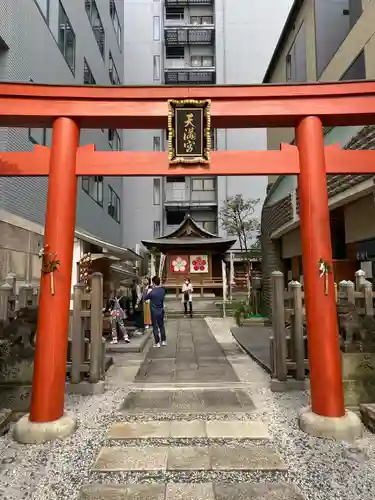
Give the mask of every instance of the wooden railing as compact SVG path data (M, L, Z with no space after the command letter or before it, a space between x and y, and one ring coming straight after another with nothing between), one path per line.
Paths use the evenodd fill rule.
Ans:
M195 293L200 290L200 294L203 296L205 290L210 289L221 289L223 285L222 282L222 278L203 278L201 282L197 283L191 282ZM182 290L183 283L180 279L178 280L174 278L169 278L162 284L166 288L174 288L177 297L179 296Z
M104 378L106 367L106 344L103 338L103 277L101 273L94 273L91 278L91 293L85 293L85 284L78 284L74 286L73 299L73 312L71 332L71 363L68 363L68 370L70 373L70 379L73 391L74 393L74 385L81 383L86 376L91 383L97 383Z

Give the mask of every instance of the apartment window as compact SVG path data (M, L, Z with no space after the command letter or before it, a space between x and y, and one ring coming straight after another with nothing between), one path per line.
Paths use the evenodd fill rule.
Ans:
M117 42L121 51L122 34L122 30L121 25L116 6L115 0L110 0L110 17L111 17L116 37Z
M181 210L183 211L168 211L166 215L166 221L167 225L175 225L173 226L179 225L183 222L186 216L186 211Z
M60 1L59 6L59 25L58 44L59 48L67 63L73 73L75 72L75 59L76 37L65 11Z
M36 3L40 11L48 24L49 21L49 14L50 4L50 0L35 0Z
M297 34L294 42L289 52L286 57L286 81L297 82L302 82L307 81L307 70L306 47L306 37L305 24L303 23L300 28Z
M362 80L366 79L366 73L365 56L363 50L356 59L340 79L341 81Z
M154 41L159 41L160 39L160 17L158 16L154 16L153 19L153 37Z
M166 59L184 59L185 52L184 47L171 47L167 46L166 49Z
M28 134L28 138L31 143L35 145L35 144L42 145L46 145L46 129L34 128L29 128Z
M121 201L119 197L111 186L109 186L109 196L108 209L108 213L116 222L120 223L121 219Z
M195 191L215 191L216 187L215 184L215 179L193 179L192 182L192 190Z
M160 221L154 221L154 228L153 232L154 238L158 238L160 237L161 227Z
M213 16L191 16L190 19L190 24L195 25L212 25L213 23Z
M121 151L122 149L122 143L121 138L117 130L115 129L109 129L108 132L108 141L113 151Z
M160 179L154 179L153 182L153 204L156 205L160 205L161 191L161 183Z
M153 151L161 151L161 138L158 136L154 136L153 139Z
M195 56L191 56L191 66L194 67L213 67L214 65L214 60L213 56L197 56L193 55Z
M217 225L216 221L204 221L200 223L201 227L203 227L203 229L213 234L217 234Z
M160 55L154 55L153 62L153 78L155 81L160 80Z
M184 20L184 7L166 7L165 12L166 16L166 20Z
M362 0L315 0L316 57L317 61L317 77L319 78L334 56L344 41L362 13Z
M95 85L96 83L95 79L88 64L86 59L84 57L84 84L87 85Z
M99 13L96 2L95 0L85 0L85 8L97 43L102 56L104 59L105 49L105 34L104 29Z
M116 66L115 65L111 52L109 52L109 75L110 81L112 85L120 85L121 83Z
M103 176L82 176L82 187L83 191L87 193L93 200L101 206L103 206Z

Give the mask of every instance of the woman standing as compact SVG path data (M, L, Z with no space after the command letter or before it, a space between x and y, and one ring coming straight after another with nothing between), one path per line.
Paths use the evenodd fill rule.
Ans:
M189 278L186 278L186 279L182 287L182 295L183 293L182 301L184 305L184 316L186 317L188 314L188 304L189 306L189 314L191 318L193 316L192 305L192 298L193 288Z
M150 300L147 297L148 292L152 289L151 280L150 278L145 278L144 283L143 293L144 307L144 320L145 328L147 329L151 327L152 323L150 304Z
M110 300L104 312L109 312L110 314L112 334L112 339L111 344L118 344L118 327L123 335L123 340L127 343L129 343L129 337L126 328L124 324L124 319L126 319L126 314L121 303L123 296L121 288Z

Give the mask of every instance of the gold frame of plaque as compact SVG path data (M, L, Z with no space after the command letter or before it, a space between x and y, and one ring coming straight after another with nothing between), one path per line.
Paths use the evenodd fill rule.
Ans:
M168 157L170 165L181 164L206 164L210 163L211 149L211 100L195 100L188 99L184 100L168 100Z

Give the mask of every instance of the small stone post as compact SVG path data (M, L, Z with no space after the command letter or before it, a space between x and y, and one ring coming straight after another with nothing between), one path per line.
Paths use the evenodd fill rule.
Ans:
M77 384L81 382L81 366L84 362L84 347L85 337L83 327L83 323L81 314L82 310L82 296L84 292L85 286L84 284L75 284L73 290L73 312L72 329L71 352L72 363L71 366L71 384Z
M277 377L279 381L287 381L287 346L285 326L284 292L284 275L279 271L274 271L271 276L272 276L273 304L273 312L272 316L275 347L276 369Z
M373 300L373 296L372 283L366 280L365 279L362 285L362 288L364 296L365 314L366 316L373 317L374 313Z
M355 290L359 292L362 288L362 286L365 280L365 272L361 269L359 269L355 274Z
M289 291L292 293L294 314L293 315L292 334L293 338L292 341L294 349L294 355L296 363L296 380L301 381L305 380L305 356L304 341L303 318L302 289L302 287L300 283L296 281L289 282Z
M22 308L23 308L27 307L32 299L32 293L33 293L31 284L25 284L19 286L19 299L18 301L20 310Z
M91 383L97 383L101 379L103 348L102 344L103 342L102 336L103 330L103 277L101 273L93 273L92 278L91 305L91 327L90 350L90 371L89 378Z
M341 286L341 283L346 295L348 303L355 305L355 284L351 281L347 281L344 283L345 282L341 282L340 284Z
M9 301L11 297L13 292L13 287L7 282L0 286L0 320L6 322L8 321L9 311Z

